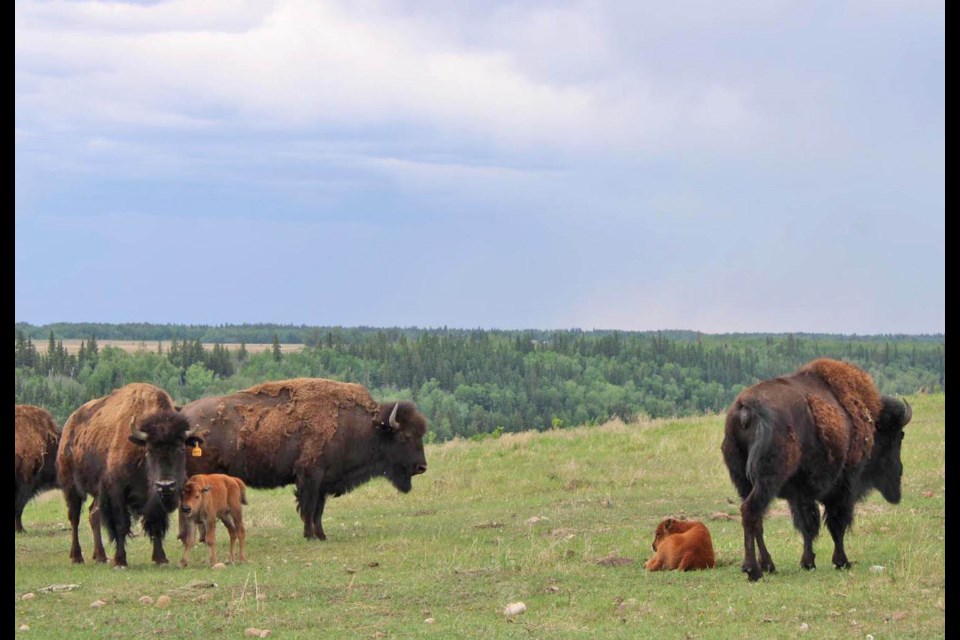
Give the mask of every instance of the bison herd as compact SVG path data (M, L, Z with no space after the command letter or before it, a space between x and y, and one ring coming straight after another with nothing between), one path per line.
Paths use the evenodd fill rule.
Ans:
M413 477L428 470L423 445L428 422L411 402L377 403L362 385L311 377L264 383L230 395L203 398L179 408L162 388L135 382L77 408L58 433L53 417L41 407L16 405L15 530L20 533L22 508L37 492L60 485L71 525L70 560L84 562L77 533L83 504L92 495L88 518L94 538L93 560L107 562L100 530L105 528L115 547L113 566L127 566L125 543L137 519L153 544L152 562L167 564L163 543L173 512L178 514L178 538L184 543L182 566L198 538L207 543L213 565L216 521L221 520L230 535L229 560L244 561L246 487L271 488L293 484L305 538L325 540L322 517L327 497L341 495L381 475L403 493L411 491ZM902 467L900 451L904 427L912 418L908 403L879 393L868 373L848 363L822 358L809 363L789 375L760 382L740 393L727 412L721 451L732 482L740 496L745 558L741 567L751 582L776 569L763 539L763 516L774 497L785 498L804 543L800 564L805 569L815 568L812 544L820 529L820 510L834 542L833 564L838 568L850 567L843 545L844 533L852 525L854 504L876 488L888 502L900 502ZM710 533L703 523L667 518L658 525L647 570L713 568L715 563Z

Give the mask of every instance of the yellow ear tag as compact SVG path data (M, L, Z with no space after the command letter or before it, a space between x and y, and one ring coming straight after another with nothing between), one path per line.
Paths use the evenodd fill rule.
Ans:
M202 455L202 451L199 445L195 445L195 446L192 450L192 456L195 457L201 457Z

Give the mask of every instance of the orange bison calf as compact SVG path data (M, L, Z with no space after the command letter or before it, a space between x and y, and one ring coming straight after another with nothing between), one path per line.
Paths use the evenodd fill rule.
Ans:
M240 479L224 474L198 474L190 477L184 486L181 498L181 532L179 536L185 548L180 563L183 567L187 566L189 552L196 542L198 528L201 537L209 548L211 566L217 563L215 548L215 526L218 518L222 521L230 535L229 558L230 562L235 562L234 549L235 544L239 539L239 560L244 563L245 533L241 505L247 504L245 483Z
M698 521L679 520L668 518L662 521L656 529L653 545L654 554L647 562L645 566L648 571L670 570L677 569L682 571L712 568L716 565L710 534L706 526Z

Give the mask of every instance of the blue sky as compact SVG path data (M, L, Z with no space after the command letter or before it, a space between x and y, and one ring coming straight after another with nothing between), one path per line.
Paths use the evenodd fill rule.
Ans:
M31 322L276 323L484 328L690 329L708 332L940 333L945 331L945 4L926 0L591 2L528 2L177 0L165 2L16 1L15 320Z

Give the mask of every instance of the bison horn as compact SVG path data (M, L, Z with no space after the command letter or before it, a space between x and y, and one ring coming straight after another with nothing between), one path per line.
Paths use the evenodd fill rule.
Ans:
M905 398L903 400L904 408L905 406L903 424L905 425L909 423L912 417L912 408L909 404Z
M200 431L201 425L198 421L198 424L191 429L188 430L185 434L185 439L189 439L193 438L195 439L200 438Z
M395 404L395 405L389 417L388 422L391 427L395 429L400 429L400 424L398 423L396 418L399 405L399 402Z
M138 429L136 425L136 417L132 417L130 422L130 426L132 437L140 441L146 441L148 437L146 433Z

